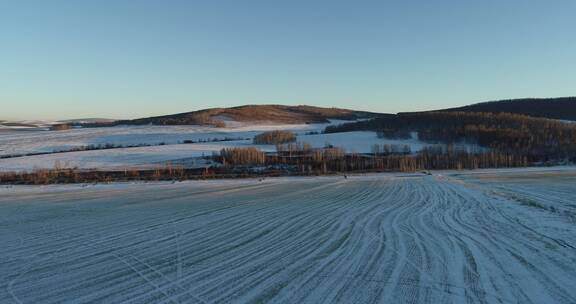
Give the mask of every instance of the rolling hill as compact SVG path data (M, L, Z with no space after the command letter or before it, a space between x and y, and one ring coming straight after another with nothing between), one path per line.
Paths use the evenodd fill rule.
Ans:
M259 124L291 124L324 123L331 119L348 120L369 119L390 117L395 115L336 108L329 108L301 105L297 106L275 105L245 105L231 108L214 108L175 114L134 119L130 120L106 121L75 121L71 124L87 127L96 127L122 125L202 125L223 127L232 123ZM560 98L531 98L504 100L485 102L459 107L431 111L398 113L398 115L437 112L463 112L504 113L520 114L533 117L576 121L576 97L562 97Z
M215 108L177 114L144 118L129 120L123 120L113 123L116 125L144 125L148 124L157 125L204 125L223 126L228 122L254 123L255 124L263 123L284 124L326 123L330 119L353 120L364 118L374 118L380 114L336 108L327 108L308 106L260 105L247 105L238 107L226 108Z

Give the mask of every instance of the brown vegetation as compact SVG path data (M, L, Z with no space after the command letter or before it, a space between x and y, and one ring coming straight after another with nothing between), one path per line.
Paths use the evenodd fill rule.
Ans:
M346 154L343 149L335 147L327 147L319 149L312 149L309 144L293 143L291 144L277 146L277 153L266 154L254 148L239 148L224 150L220 155L216 155L214 160L225 164L229 168L237 168L257 165L272 168L281 168L295 172L311 174L323 174L339 172L360 172L383 171L412 172L419 170L450 169L467 169L513 167L520 167L529 165L527 158L510 153L491 151L482 151L470 152L451 145L443 145L431 146L415 154L410 154L410 146L402 146L390 145L374 146L372 155L360 154Z
M225 148L220 151L219 159L221 163L225 166L252 166L261 165L265 164L266 158L265 153L255 148Z
M55 124L50 127L50 130L56 131L60 131L72 129L72 126L68 124Z
M174 166L172 169L162 168L150 170L137 170L129 169L121 171L82 170L74 169L64 169L60 170L50 169L35 170L31 172L10 172L0 173L0 184L9 185L38 185L79 183L83 184L140 181L178 181L223 178L238 178L291 175L299 175L298 173L294 173L278 170L255 171L243 170L239 170L228 167L198 168L188 169Z
M175 166L169 163L160 168L148 170L144 170L126 169L122 171L80 170L76 168L65 168L57 163L53 169L36 169L31 172L12 172L0 173L0 184L24 184L39 185L69 183L105 183L117 181L134 181L138 180L147 181L172 180L180 180L189 179L195 176L199 177L203 175L200 169L194 170L186 170L181 166Z
M254 137L253 142L255 144L268 144L270 145L283 144L297 141L296 140L296 136L294 133L287 131L278 130L274 131L270 131L259 134Z

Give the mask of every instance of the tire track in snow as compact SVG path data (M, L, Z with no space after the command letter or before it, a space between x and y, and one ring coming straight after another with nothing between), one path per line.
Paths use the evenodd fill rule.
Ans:
M57 303L72 299L79 302L183 303L193 301L208 303L390 303L574 303L576 295L570 284L576 279L574 267L565 264L576 261L576 253L561 243L570 244L575 231L570 222L552 218L547 222L530 225L543 211L519 204L505 197L495 197L483 181L451 177L438 179L434 176L414 178L375 175L366 177L336 178L271 179L263 183L238 182L164 185L126 185L108 192L104 186L76 199L73 191L53 191L37 200L30 192L0 198L0 222L12 236L0 235L0 242L18 237L24 241L18 246L12 245L0 253L0 281L6 288L0 294L0 302L34 302ZM561 189L549 200L540 195L533 198L542 204L570 209L571 191ZM21 206L16 213L2 213L2 208L11 208L16 200ZM514 193L516 184L503 182L499 189ZM547 239L554 232L563 232L555 237L560 243ZM526 195L527 189L518 186L519 195ZM36 258L53 256L41 264ZM9 215L23 219L14 222Z

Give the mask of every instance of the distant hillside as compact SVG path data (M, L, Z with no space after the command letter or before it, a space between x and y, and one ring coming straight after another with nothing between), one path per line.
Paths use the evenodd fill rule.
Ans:
M54 123L50 121L38 121L30 120L16 121L12 121L0 120L0 131L31 131L46 130Z
M576 97L563 97L561 98L535 98L517 99L486 102L460 107L440 110L446 112L478 112L501 113L505 112L509 113L520 114L536 117L576 121Z
M76 124L80 124L99 123L112 123L116 121L117 121L117 119L99 118L83 118L79 119L75 119L61 120L56 123Z
M307 106L260 105L249 105L230 108L216 108L177 114L129 120L116 121L114 125L142 125L146 124L161 125L203 125L224 126L226 122L261 123L286 124L319 123L326 123L330 119L352 120L377 117L376 113L365 112L334 108L326 108Z

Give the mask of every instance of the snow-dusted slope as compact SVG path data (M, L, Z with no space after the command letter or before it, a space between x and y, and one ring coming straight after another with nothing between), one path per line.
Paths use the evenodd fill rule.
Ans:
M574 171L554 174L516 170L481 176L409 176L377 175L362 177L287 178L267 180L261 183L255 180L95 186L84 188L76 186L22 187L0 189L0 286L0 303L396 303L575 303L576 245ZM538 204L555 208L540 208L523 201L525 195ZM545 195L550 187L554 190L552 196Z
M11 121L0 120L0 134L11 132L22 131L47 131L53 124L57 123L53 121L33 120Z

